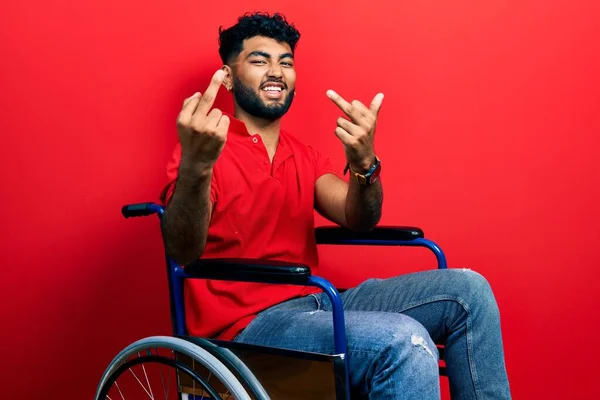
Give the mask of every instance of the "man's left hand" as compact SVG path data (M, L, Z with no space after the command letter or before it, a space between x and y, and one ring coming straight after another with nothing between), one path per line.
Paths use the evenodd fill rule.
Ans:
M347 160L354 171L362 173L366 173L372 166L375 158L374 143L374 137L378 114L381 107L384 95L381 92L374 97L369 108L359 101L355 100L349 103L338 94L332 90L328 90L327 95L346 115L349 120L340 116L337 120L337 126L335 133L342 142L344 146Z

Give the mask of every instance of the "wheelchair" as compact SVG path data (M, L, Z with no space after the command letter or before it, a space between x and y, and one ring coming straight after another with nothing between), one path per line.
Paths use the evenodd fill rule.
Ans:
M114 357L102 376L95 394L95 400L176 398L182 400L211 399L287 399L350 399L347 350L343 310L338 289L322 277L312 276L309 266L270 260L236 259L200 259L186 266L180 266L166 255L166 260L173 336L156 336L143 338L127 346ZM185 279L203 279L314 286L323 290L331 301L332 309L335 354L321 354L187 336L185 323L183 283ZM435 254L438 268L447 269L446 256L438 245L425 237L421 229L414 227L378 227L367 233L356 233L340 227L316 227L315 232L317 244L324 245L418 246L427 248ZM161 221L165 211L161 205L153 203L140 203L122 206L124 218L157 215ZM440 375L446 375L443 353L443 344L437 344L440 355Z

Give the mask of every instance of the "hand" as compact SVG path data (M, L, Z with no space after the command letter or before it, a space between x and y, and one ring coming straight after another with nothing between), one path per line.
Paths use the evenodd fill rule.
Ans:
M369 109L359 101L355 100L349 103L332 90L328 90L327 95L351 120L341 117L337 119L337 126L335 133L344 145L346 157L352 169L358 172L367 172L373 164L375 156L374 145L374 137L378 114L381 107L384 96L382 93L377 94L373 99Z
M224 72L220 70L214 74L206 91L203 96L198 92L185 100L177 121L177 129L182 151L182 161L208 168L212 168L222 151L226 141L230 120L218 109L211 109L221 84L224 78Z

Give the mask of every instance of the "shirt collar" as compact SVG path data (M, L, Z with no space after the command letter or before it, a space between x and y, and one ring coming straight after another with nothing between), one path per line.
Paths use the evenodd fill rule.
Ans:
M244 137L250 137L251 135L248 130L244 122L236 118L230 114L225 112L222 114L228 116L230 120L229 133L231 133Z
M226 112L222 114L228 116L230 120L229 133L235 135L234 137L245 138L250 138L253 136L248 130L244 122L236 118L232 115ZM280 129L279 142L279 147L288 147L284 138L284 131Z

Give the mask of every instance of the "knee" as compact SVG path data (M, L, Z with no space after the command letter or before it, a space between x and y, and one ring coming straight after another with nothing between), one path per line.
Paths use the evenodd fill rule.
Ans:
M426 329L418 322L408 317L389 326L391 336L380 354L377 371L378 379L384 379L401 380L407 375L415 377L425 386L435 385L439 378L439 353L437 348Z
M437 372L437 363L439 359L438 349L424 326L412 318L402 314L395 314L399 317L387 322L386 330L382 330L381 334L386 336L380 338L383 349L382 353L393 358L404 359L406 362L422 364L426 369L431 366L435 366Z
M497 305L495 297L490 284L486 278L478 272L468 269L461 269L459 270L453 270L454 275L453 280L454 280L458 291L457 295L464 300L469 308L474 309L481 309L494 312L497 312Z
M423 398L423 391L427 390L437 393L439 385L439 355L436 347L425 328L415 320L403 314L385 313L369 313L374 319L367 318L363 321L363 328L358 331L354 330L355 342L349 341L351 382L354 389L360 391L363 396L367 395L371 398L387 397L391 394L402 394L408 398ZM438 398L432 395L426 398Z

